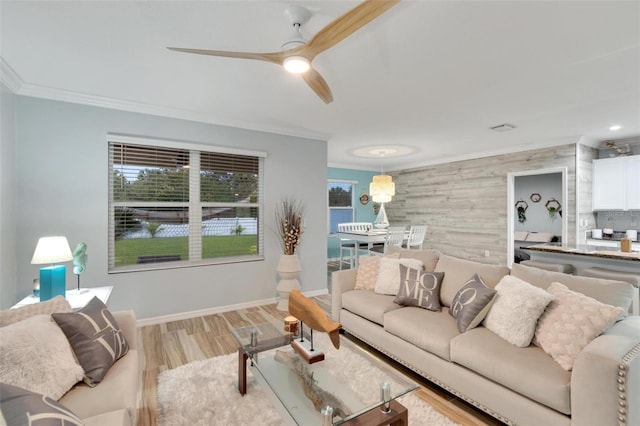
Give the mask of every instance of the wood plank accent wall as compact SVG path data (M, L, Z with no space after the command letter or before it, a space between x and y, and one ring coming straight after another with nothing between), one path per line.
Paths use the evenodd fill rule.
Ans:
M568 214L568 244L575 244L576 228L576 144L507 154L391 172L396 186L396 196L385 207L390 223L396 225L427 224L428 228L424 248L435 248L443 253L485 263L507 265L507 173L512 172L529 171L557 167L566 167L568 183L568 205L563 207L563 214ZM485 258L485 250L489 250L489 256Z
M577 235L576 239L578 244L586 244L586 231L596 227L597 219L597 215L592 210L592 181L593 159L597 159L599 155L598 149L579 144L577 144L577 189L578 208Z

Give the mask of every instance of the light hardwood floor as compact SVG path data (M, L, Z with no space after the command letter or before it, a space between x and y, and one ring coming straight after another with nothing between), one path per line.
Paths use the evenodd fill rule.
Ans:
M140 348L142 383L137 426L156 426L157 414L157 378L162 371L175 368L193 361L206 359L235 352L237 348L229 328L261 323L282 321L287 314L276 309L274 304L257 307L153 325L138 328L138 343ZM462 425L502 425L498 421L423 379L389 359L372 350L375 354L401 371L409 375L420 384L420 388L415 391L416 395L430 404L437 410ZM330 311L330 295L324 295L313 298L326 312ZM334 264L329 263L328 267L329 283L331 271L336 269Z

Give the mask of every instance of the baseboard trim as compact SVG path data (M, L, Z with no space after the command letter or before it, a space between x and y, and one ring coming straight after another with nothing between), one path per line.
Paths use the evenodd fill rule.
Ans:
M160 316L141 319L138 319L136 323L137 327L141 327L169 322L173 321L184 320L200 316L204 316L237 310L260 306L270 304L278 303L278 297L273 298L265 299L241 303L185 312ZM303 292L306 297L311 297L328 294L328 289L321 290L307 291Z

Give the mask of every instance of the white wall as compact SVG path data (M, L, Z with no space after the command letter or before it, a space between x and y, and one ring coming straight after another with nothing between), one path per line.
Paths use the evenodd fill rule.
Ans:
M551 173L547 174L524 176L516 176L514 186L514 201L524 200L528 205L525 215L527 220L523 223L519 223L517 213L514 216L514 231L545 232L552 233L556 235L562 235L562 220L558 214L555 219L551 220L545 205L547 201L553 198L562 203L562 173ZM537 193L541 195L541 200L535 204L530 198L530 194ZM568 210L563 208L563 215Z
M139 319L275 298L276 274L275 269L281 250L273 228L274 207L285 196L295 196L306 204L306 226L299 252L302 269L300 280L304 291L326 290L327 146L325 142L87 106L17 96L17 204L19 215L16 221L19 238L17 244L18 298L31 291L30 284L38 274L37 266L28 264L37 240L42 235L66 235L72 247L82 240L88 245L87 271L82 275L82 283L87 286L114 285L109 305L113 309L134 309ZM107 196L107 132L267 151L265 163L265 261L144 272L107 274ZM67 288L76 284L69 264L67 274Z
M0 84L0 213L0 310L12 306L16 299L16 229L15 225L16 211L16 148L15 107L16 97L4 85Z

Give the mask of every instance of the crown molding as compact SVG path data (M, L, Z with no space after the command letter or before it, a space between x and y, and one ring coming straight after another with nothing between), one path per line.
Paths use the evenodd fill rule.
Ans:
M329 136L317 132L294 130L287 128L234 120L212 117L210 113L178 108L155 105L146 103L123 100L59 89L27 83L23 83L21 89L16 93L19 95L100 107L105 108L184 120L242 129L317 140L326 141Z
M155 105L146 103L123 100L96 95L82 93L33 84L24 81L2 57L0 57L0 72L2 79L2 83L14 93L18 95L79 104L164 117L237 128L243 129L323 141L328 139L330 135L311 131L295 130L288 128L228 119L212 117L210 113L178 108Z
M7 87L10 91L17 94L20 91L24 84L24 82L15 70L6 62L4 58L0 56L0 79L1 83Z

